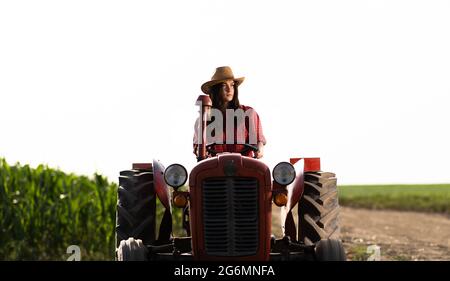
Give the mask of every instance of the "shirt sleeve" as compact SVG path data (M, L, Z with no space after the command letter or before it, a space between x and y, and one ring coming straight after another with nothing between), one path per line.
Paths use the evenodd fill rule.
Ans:
M253 127L253 133L256 133L256 145L258 142L262 142L265 146L266 144L266 139L264 135L262 125L261 120L258 113L251 107L249 106L242 106L242 107L245 111L250 110L251 110L252 114L250 115L253 126L250 126L250 128Z
M256 123L257 135L257 140L258 142L262 142L265 146L266 144L266 139L264 135L262 126L260 117L259 116L257 112L256 114L256 119L257 125Z

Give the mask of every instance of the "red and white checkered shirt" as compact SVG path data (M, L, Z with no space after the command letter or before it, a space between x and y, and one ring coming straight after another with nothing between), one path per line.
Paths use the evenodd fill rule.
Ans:
M242 143L250 144L256 146L258 142L262 142L265 146L266 140L263 131L260 118L257 112L252 107L241 105L240 108L247 114L248 118L245 118L238 123L237 119L234 120L234 126L230 129L234 129L234 140L228 143L227 144L226 131L227 125L226 116L223 116L223 130L216 132L212 131L209 135L207 132L207 136L206 145L214 143L214 145L210 147L217 153L228 152L233 152L240 153L244 151L243 155L251 157L254 157L253 151L247 149ZM200 122L198 117L194 128L194 139L193 137L194 148L201 140L198 136ZM206 124L210 124L215 120L211 120ZM244 132L240 134L237 132Z

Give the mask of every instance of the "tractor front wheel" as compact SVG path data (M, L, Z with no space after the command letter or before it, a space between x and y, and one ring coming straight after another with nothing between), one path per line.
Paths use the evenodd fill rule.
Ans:
M340 240L330 239L323 239L316 243L315 250L316 259L319 261L346 261L346 257L344 248L342 243Z
M147 261L148 259L148 250L141 240L139 239L129 238L129 239L121 241L119 246L117 249L117 260L120 261Z

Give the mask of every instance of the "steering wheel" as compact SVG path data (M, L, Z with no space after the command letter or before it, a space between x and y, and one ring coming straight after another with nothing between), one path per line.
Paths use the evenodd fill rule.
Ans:
M260 149L256 146L245 143L240 145L244 145L245 147L240 153L242 154L247 152L250 150L254 152L255 152L255 154L253 158L256 158L256 152L260 151L258 150ZM214 156L217 154L217 150L216 152L212 147L217 144L216 143L213 143L206 145L206 151L210 153L213 157Z
M256 146L245 143L244 144L242 144L246 147L239 153L242 153L240 154L245 153L250 150L254 152L255 152L253 158L257 159L256 154L256 152L260 151L258 150L260 149Z

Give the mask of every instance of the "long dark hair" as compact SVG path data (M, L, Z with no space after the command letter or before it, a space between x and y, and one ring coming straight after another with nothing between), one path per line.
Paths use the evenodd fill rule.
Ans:
M227 109L238 109L240 106L240 104L238 96L238 88L237 84L234 84L234 95L232 100L228 103L228 107L224 108L222 97L220 95L220 90L222 87L222 83L219 83L214 85L210 88L209 95L212 101L212 107L224 111Z

